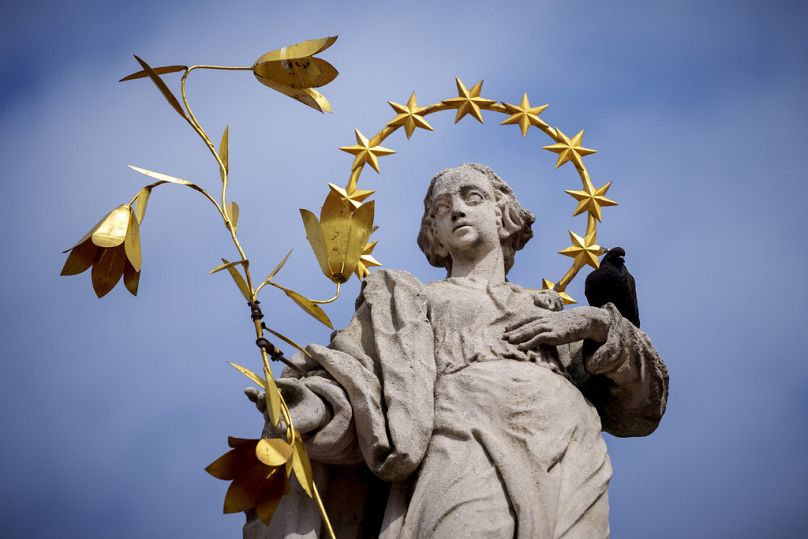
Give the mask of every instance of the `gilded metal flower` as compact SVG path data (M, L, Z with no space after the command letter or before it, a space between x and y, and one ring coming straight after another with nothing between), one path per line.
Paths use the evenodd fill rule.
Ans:
M305 209L300 210L308 238L323 273L332 281L340 284L346 282L357 268L364 253L373 225L375 202L370 201L355 208L351 201L331 191L328 195L322 208L319 222L313 213Z
M253 509L262 521L268 524L283 495L289 491L288 475L291 467L287 465L292 453L292 448L285 441L276 439L271 440L263 439L259 440L228 437L228 444L232 449L205 468L208 473L219 479L232 481L225 496L223 513L235 513Z
M63 276L80 274L92 266L92 282L95 293L100 298L110 292L123 277L125 286L133 295L137 295L141 266L141 254L139 230L139 222L134 210L130 205L123 204L110 212L83 237L75 246L65 252L70 252L61 272Z
M313 89L327 84L336 78L338 71L329 62L313 56L331 46L336 40L337 36L332 36L303 42L269 52L257 59L252 68L254 74L261 83L275 90L293 98L321 112L331 112L331 107L327 99L319 92Z
M276 438L244 439L229 437L228 444L232 449L205 468L208 473L219 479L232 481L224 500L224 513L234 513L254 509L257 515L265 524L269 523L283 495L289 492L289 477L294 473L300 485L309 496L313 497L316 491L313 480L311 465L299 434L296 430L292 444L285 440Z

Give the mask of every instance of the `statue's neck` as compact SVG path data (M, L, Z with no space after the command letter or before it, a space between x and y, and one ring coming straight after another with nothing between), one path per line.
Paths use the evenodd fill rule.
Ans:
M479 252L471 253L457 253L452 256L452 266L450 277L461 277L470 278L476 281L488 284L497 284L505 281L504 261L501 248L495 248L480 256Z

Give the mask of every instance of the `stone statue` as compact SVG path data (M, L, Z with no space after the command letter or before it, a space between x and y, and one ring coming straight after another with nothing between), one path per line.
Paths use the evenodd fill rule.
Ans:
M557 292L528 290L505 280L516 253L532 236L533 215L519 204L511 188L487 166L466 164L439 172L429 185L418 243L431 264L447 268L447 279L425 284L406 272L378 270L365 279L350 326L335 333L329 346L309 345L310 359L300 353L292 359L307 376L287 369L278 382L315 466L315 476L338 537L426 538L597 538L609 536L607 487L612 472L601 430L623 437L653 433L665 410L668 374L647 336L620 315L612 305L563 309ZM244 527L245 537L318 537L321 525L318 510L302 491L285 496L269 527L252 517Z

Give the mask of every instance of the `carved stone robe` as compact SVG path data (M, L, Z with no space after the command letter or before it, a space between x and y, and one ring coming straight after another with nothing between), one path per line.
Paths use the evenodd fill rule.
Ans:
M609 536L607 486L612 472L601 430L620 436L644 436L654 431L665 410L668 374L647 336L607 304L611 321L606 344L584 343L522 351L503 339L504 327L536 309L561 310L560 298L553 292L528 290L507 282L485 287L465 278L453 278L425 285L406 272L376 271L365 280L353 320L346 329L334 333L330 346L309 345L311 359L299 354L292 359L308 374L303 378L288 369L283 376L296 377L311 395L326 404L328 418L304 437L311 459L316 462L315 477L338 537L433 538L593 538ZM244 529L246 538L323 536L317 506L298 489L284 498L269 527L250 517ZM306 414L306 399L292 409L293 417Z

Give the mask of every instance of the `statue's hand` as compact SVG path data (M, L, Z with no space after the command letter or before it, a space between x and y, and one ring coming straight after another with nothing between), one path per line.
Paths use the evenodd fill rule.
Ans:
M584 339L590 339L599 343L605 342L608 334L609 322L608 314L597 308L589 307L581 307L559 312L546 311L534 312L513 323L509 324L505 329L504 340L517 345L520 350L533 349L543 344L550 345L558 345L570 343Z
M322 400L314 393L294 378L279 378L276 382L288 407L295 427L302 434L316 430L324 424L329 418L329 412ZM265 391L250 387L243 391L249 400L255 403L258 410L264 414L266 422L268 419L266 407Z

